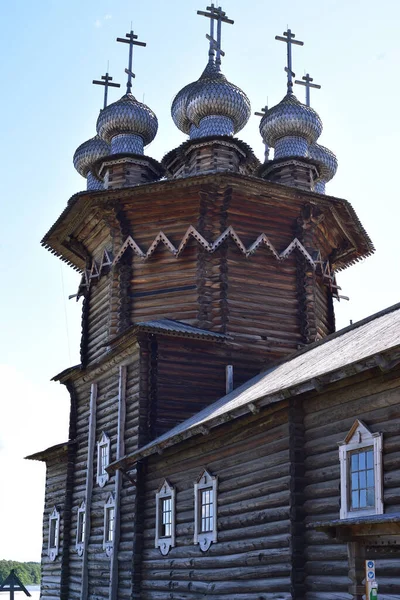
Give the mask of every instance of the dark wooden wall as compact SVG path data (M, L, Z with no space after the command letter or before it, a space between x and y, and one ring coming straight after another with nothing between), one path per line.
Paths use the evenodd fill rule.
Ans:
M156 336L153 346L156 361L153 365L154 380L155 388L153 397L152 418L152 435L160 435L180 422L194 414L226 394L226 376L225 369L228 364L233 365L233 380L235 389L260 371L263 366L263 360L251 354L244 355L228 344L203 340Z
M400 370L382 374L376 369L365 374L350 378L303 402L305 433L305 512L307 522L322 521L339 518L340 504L340 472L338 442L343 441L356 419L362 420L372 432L383 433L384 503L384 513L395 513L400 511L400 472L399 468L400 446ZM324 533L309 530L306 535L306 572L307 600L351 600L347 592L350 582L348 578L347 545L337 542ZM376 572L379 585L379 600L398 600L400 596L399 559L378 561Z
M145 600L172 598L179 600L201 597L213 598L228 597L238 600L254 600L291 599L290 485L288 407L285 402L260 416L250 417L226 426L223 431L214 430L208 435L166 451L160 456L149 458L146 479L144 548L143 552L141 598ZM205 466L218 478L218 541L205 553L193 544L194 524L194 483ZM155 526L155 493L165 477L176 487L177 513L176 546L164 557L154 548Z
M60 598L61 586L61 574L62 554L64 538L64 510L65 492L67 477L67 453L48 458L46 462L46 479L45 504L43 518L43 541L41 563L41 598L48 600L55 600ZM49 532L49 519L55 505L60 513L59 551L58 555L54 561L50 560L48 554Z

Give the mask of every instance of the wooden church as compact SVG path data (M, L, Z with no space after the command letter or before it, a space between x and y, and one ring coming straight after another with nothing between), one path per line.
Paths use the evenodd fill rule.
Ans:
M373 245L348 201L325 195L325 186L337 171L336 155L317 143L323 124L309 102L310 77L305 78L307 97L305 105L293 95L292 46L301 44L290 30L276 38L288 44L287 93L277 105L263 111L259 129L265 145L265 160L261 165L249 146L235 136L251 117L248 96L221 73L221 26L232 22L223 10L212 5L202 12L210 24L208 61L199 79L183 88L172 101L172 119L189 139L158 162L143 152L157 134L156 114L132 95L132 62L130 57L126 95L100 110L96 136L76 149L74 165L87 180L87 190L74 195L42 241L46 248L83 274L77 295L83 299L81 363L53 378L67 387L71 397L69 440L28 457L46 462L47 478L44 509L41 599L46 600L225 600L360 600L364 597L400 600L400 304L335 333L333 299L341 297L334 273L373 253ZM130 46L143 45L132 31L120 40ZM111 78L103 76L106 93Z

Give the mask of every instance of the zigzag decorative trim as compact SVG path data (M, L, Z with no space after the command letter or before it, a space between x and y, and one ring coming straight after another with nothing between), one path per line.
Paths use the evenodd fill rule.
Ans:
M180 244L177 248L161 230L147 251L143 251L131 236L127 238L116 255L113 261L113 265L118 263L128 247L132 248L133 252L138 256L144 260L150 258L160 244L164 244L167 249L176 257L178 258L187 245L191 238L195 239L207 252L214 253L229 237L233 240L241 252L247 257L253 254L262 244L267 247L277 260L282 260L288 258L292 252L296 249L300 251L314 270L316 265L311 256L297 238L294 238L287 248L280 253L275 248L265 233L260 234L256 240L247 249L232 226L228 227L214 242L209 242L191 225L187 230Z
M231 225L213 242L208 242L193 226L189 226L179 246L175 247L163 231L159 232L146 252L141 249L132 236L128 236L117 253L113 260L109 252L105 249L99 266L94 260L91 268L84 271L78 292L77 298L82 294L84 289L89 289L92 280L101 277L103 267L116 265L121 259L126 250L130 247L136 255L145 260L151 257L161 243L178 259L192 237L209 253L213 253L230 237L245 257L251 256L263 245L267 247L276 260L281 261L287 259L296 249L300 252L314 270L323 277L324 283L329 286L334 295L338 296L337 291L341 289L337 286L334 273L330 269L329 261L323 261L319 251L315 253L313 258L297 238L293 239L286 249L279 253L273 245L265 233L260 234L254 242L247 248Z

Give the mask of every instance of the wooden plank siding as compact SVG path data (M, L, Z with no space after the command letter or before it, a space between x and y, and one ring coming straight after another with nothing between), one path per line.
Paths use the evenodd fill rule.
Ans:
M387 374L380 374L375 371L345 379L341 385L332 386L321 394L317 394L303 401L305 433L305 513L307 522L322 521L339 518L340 502L340 472L338 443L344 439L356 419L361 419L371 431L383 433L384 509L386 514L400 512L400 471L398 467L400 452L400 374L398 369ZM305 539L307 600L352 600L347 590L350 582L348 576L347 545L336 541L323 532L308 530ZM378 560L376 569L379 586L379 599L391 600L399 585L393 566L393 560Z
M283 600L291 598L290 488L288 406L286 402L272 408L261 416L250 417L224 427L224 436L217 430L166 451L161 456L149 458L145 484L144 522L145 526L142 565L141 599L146 600L173 598L179 600L201 597L216 598L228 596L236 600L254 600L279 598ZM193 543L194 527L194 484L205 467L218 477L218 540L205 554ZM165 557L154 547L155 531L155 493L165 477L176 487L177 524L176 531L176 546Z

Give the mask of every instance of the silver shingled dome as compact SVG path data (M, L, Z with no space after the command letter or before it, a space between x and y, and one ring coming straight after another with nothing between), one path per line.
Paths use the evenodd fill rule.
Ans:
M268 110L261 120L260 125L260 132L264 142L270 146L274 147L277 140L284 137L291 136L297 136L306 139L309 144L313 144L318 138L322 131L322 123L320 118L316 112L311 108L301 103L292 93L288 93L280 103Z
M327 148L321 145L315 143L309 146L309 154L310 158L316 161L320 166L320 171L321 177L320 177L323 181L328 182L333 178L336 173L338 167L338 163L337 158L334 153Z
M131 94L127 93L119 100L109 105L101 111L97 121L97 134L109 144L114 136L122 134L132 134L142 137L145 146L154 139L158 129L158 123L157 118L153 111L146 105L137 101L135 97Z
M111 153L110 146L97 135L81 144L74 153L73 162L75 169L85 178L90 170L91 171L93 164L102 157L107 156Z
M192 124L188 118L187 113L187 107L188 99L191 93L193 86L195 86L197 82L193 82L193 83L186 85L183 89L179 91L175 97L172 102L171 108L171 112L172 118L176 126L184 133L189 134L190 130Z
M243 91L235 85L229 82L219 69L214 62L209 62L199 80L184 87L173 100L171 110L172 118L179 129L188 134L192 124L198 127L202 118L209 116L222 116L233 120L235 134L241 130L247 122L251 113L250 101Z

